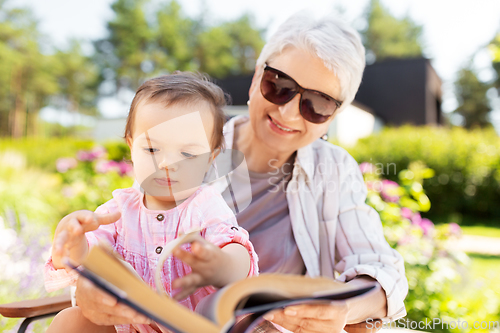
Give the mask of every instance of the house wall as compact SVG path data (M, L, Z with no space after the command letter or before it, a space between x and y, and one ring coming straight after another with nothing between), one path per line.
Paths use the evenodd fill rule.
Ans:
M428 61L422 58L419 59L390 60L377 63L366 67L361 85L355 99L371 108L377 116L381 118L385 123L395 125L411 124L418 125L422 125L427 123L427 118L426 114L427 106L427 96L426 85L427 67Z
M442 124L441 100L442 92L441 87L442 83L440 78L430 64L428 63L426 67L426 114L426 123L429 124L439 125Z
M126 123L126 118L124 117L122 118L116 118L110 119L102 118L98 119L94 128L93 133L93 137L95 141L101 142L110 140L123 140L124 131Z
M346 109L336 116L330 125L328 136L337 141L343 146L354 146L359 139L371 135L375 130L379 130L382 126L381 120L377 118L372 114L353 105L349 105Z

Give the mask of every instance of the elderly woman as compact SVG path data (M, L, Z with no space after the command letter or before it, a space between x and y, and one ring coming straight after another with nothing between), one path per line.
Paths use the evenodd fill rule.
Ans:
M361 322L369 318L398 319L406 314L403 302L408 289L402 257L389 246L384 237L378 213L365 204L366 189L356 161L344 150L321 139L334 117L351 103L360 84L365 63L364 50L358 34L351 28L333 19L314 20L308 16L299 14L287 20L269 40L257 61L256 69L249 92L249 117L234 117L225 126L226 147L241 151L244 155L249 171L251 190L250 206L237 214L238 223L248 231L260 259L260 271L335 277L350 284L361 285L376 282L382 286L376 292L347 301L340 301L325 305L301 305L268 314L267 319L293 332L340 332L346 324ZM146 320L131 310L119 304L80 279L77 291L77 300L85 316L99 324L112 324ZM233 177L232 188L238 198L245 193L238 193L238 177Z

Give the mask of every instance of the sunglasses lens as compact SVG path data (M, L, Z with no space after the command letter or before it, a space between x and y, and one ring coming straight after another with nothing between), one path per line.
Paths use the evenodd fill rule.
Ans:
M301 113L304 119L313 123L324 123L333 115L337 108L336 102L327 96L313 91L306 91L302 94L301 105Z
M263 76L261 83L261 91L263 95L266 99L272 103L279 105L285 104L291 100L298 92L296 84L288 78L280 75L280 74L271 70L265 70Z
M308 121L317 124L326 122L334 113L338 107L337 101L325 94L312 90L305 89L301 90L300 86L292 79L285 74L278 71L270 67L266 67L261 81L261 94L270 102L279 105L283 105L289 102L300 91L302 91L301 97L300 112L303 118Z

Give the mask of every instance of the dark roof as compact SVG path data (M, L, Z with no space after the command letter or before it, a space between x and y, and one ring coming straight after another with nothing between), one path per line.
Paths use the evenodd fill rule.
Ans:
M356 96L355 100L367 105L374 110L375 114L389 124L400 125L408 123L416 125L433 124L440 124L442 119L441 112L441 81L427 59L422 58L414 59L394 59L375 63L366 67L361 85Z
M246 105L249 98L249 89L252 81L253 73L248 75L236 76L230 77L223 79L214 79L215 83L219 85L223 90L231 96L232 101L231 105Z

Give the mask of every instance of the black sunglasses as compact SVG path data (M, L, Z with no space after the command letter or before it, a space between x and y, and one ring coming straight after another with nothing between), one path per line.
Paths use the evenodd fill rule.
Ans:
M261 92L265 99L274 104L279 105L284 105L294 98L299 92L301 96L299 106L300 113L305 120L317 124L326 122L343 103L321 92L301 87L296 81L286 74L265 64L264 71L261 82Z

